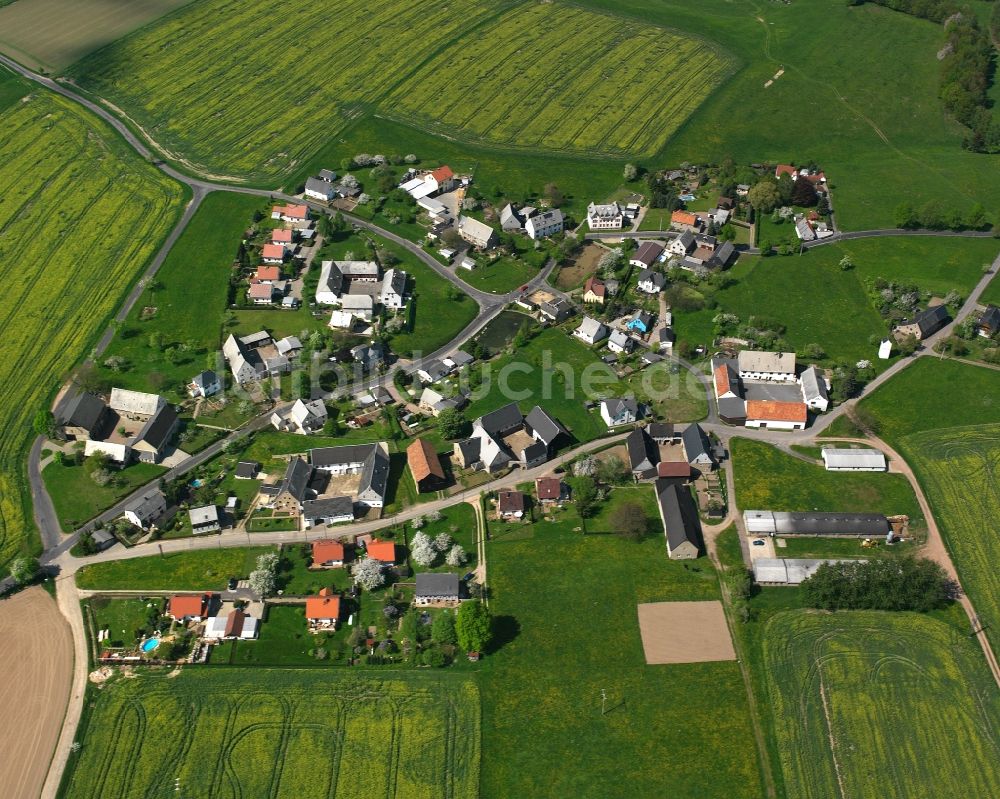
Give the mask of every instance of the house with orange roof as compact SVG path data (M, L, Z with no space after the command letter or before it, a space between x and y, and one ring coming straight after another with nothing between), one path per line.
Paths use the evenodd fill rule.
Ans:
M277 292L277 288L274 284L262 282L255 280L251 282L248 292L248 298L253 304L262 305L271 304L274 300Z
M280 228L276 228L272 230L271 243L289 246L293 243L293 233L290 229Z
M376 538L371 540L368 544L366 549L366 553L369 558L376 560L388 565L393 565L396 561L396 548L394 542L381 540Z
M696 214L691 212L678 210L671 213L671 228L675 230L697 232L700 230L700 222Z
M447 165L441 165L424 177L424 182L433 189L432 193L440 193L447 192L454 188L457 181L452 169Z
M177 621L182 622L192 621L197 622L204 620L207 616L213 594L205 593L206 594L177 595L171 596L168 605L168 615Z
M432 444L425 439L416 439L408 446L406 452L408 465L418 492L434 491L444 486L446 482L446 476L438 454Z
M302 222L308 220L308 206L301 204L287 204L283 206L272 206L271 219L291 222Z
M344 543L336 540L323 539L312 542L312 560L310 568L319 569L340 568L344 566L346 551Z
M322 588L317 596L306 598L305 615L311 632L316 632L324 630L336 629L340 619L341 607L340 597L332 593L330 589Z
M770 400L746 400L746 418L745 427L761 429L792 430L798 430L805 429L808 417L807 406L802 402L793 402Z
M277 244L269 243L263 245L261 253L264 263L271 264L282 264L285 258L286 250L283 244Z
M724 361L713 363L713 381L716 397L718 399L741 396L739 389L739 376L729 362Z
M266 266L263 265L258 267L254 277L257 282L270 283L278 282L281 278L281 267L272 265Z
M798 172L795 166L786 164L780 164L776 166L774 176L778 178L785 174L789 175L794 180L797 176Z
M583 303L604 304L607 292L606 286L603 281L596 277L592 276L586 282L584 286Z

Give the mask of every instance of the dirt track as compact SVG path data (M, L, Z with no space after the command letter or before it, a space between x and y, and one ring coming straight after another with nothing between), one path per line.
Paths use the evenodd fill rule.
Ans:
M4 721L0 739L0 783L5 799L34 799L39 796L48 771L53 749L61 729L70 687L73 657L70 629L53 599L41 587L32 587L0 602L0 673L5 677L0 684L0 716Z

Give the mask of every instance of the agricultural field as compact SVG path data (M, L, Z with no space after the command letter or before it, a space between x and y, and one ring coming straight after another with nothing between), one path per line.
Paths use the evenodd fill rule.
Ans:
M160 673L115 681L102 687L83 735L84 744L73 764L65 799L121 796L228 796L241 797L286 796L301 799L389 795L405 799L436 799L443 796L471 799L479 795L480 715L478 690L471 680L443 674L333 675L329 671L238 669L187 670L172 679Z
M25 85L0 73L1 98L12 104L0 105L0 207L0 274L11 289L0 303L0 322L9 352L18 354L0 365L0 417L5 432L0 445L0 564L26 547L31 521L24 483L25 455L36 411L44 409L66 373L88 349L177 218L183 198L182 188L133 155L110 129L88 117L72 103L41 91L28 95ZM17 103L18 85L25 99Z
M483 763L481 796L498 798L541 794L596 799L613 796L659 796L755 798L763 796L745 691L736 662L646 666L638 622L637 605L644 602L718 599L718 581L707 558L684 564L667 559L661 529L637 543L602 533L582 535L580 518L572 506L531 524L490 523L489 562L492 610L496 616L501 646L480 664L483 705ZM651 487L615 489L629 499L642 490L651 501L641 501L654 531L659 525ZM603 510L594 521L595 529L605 528ZM607 691L607 712L602 716L601 689Z
M995 520L1000 512L1000 474L997 469L1000 458L1000 423L967 427L956 427L904 436L899 443L903 452L916 471L926 492L963 584L973 603L995 651L1000 650L1000 574L996 568L1000 547L996 534Z
M730 58L707 41L622 18L551 3L521 3L481 25L472 36L451 43L402 83L387 97L386 115L417 121L435 131L509 147L579 151L607 154L652 155L661 149L671 135L726 76L734 65Z
M914 614L871 612L820 613L792 611L775 615L764 627L763 660L787 796L805 799L841 796L895 799L918 796L994 796L1000 794L1000 772L994 766L1000 756L1000 747L995 734L1000 722L1000 696L975 644L954 628L935 619Z
M878 472L843 473L826 471L821 464L807 463L768 444L746 438L733 438L731 448L735 477L736 505L743 510L758 509L781 511L805 511L809 510L882 513L888 515L906 514L922 530L924 521L912 488L903 475Z
M35 70L54 72L65 68L85 55L186 4L189 0L68 0L5 0L0 5L0 52Z

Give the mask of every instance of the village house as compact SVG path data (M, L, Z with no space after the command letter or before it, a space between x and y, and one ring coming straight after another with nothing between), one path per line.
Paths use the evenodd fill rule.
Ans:
M659 453L656 444L644 429L636 428L628 436L625 443L632 475L637 482L655 477L659 460Z
M165 456L171 441L180 424L180 419L171 406L165 405L150 418L146 422L136 435L128 440L127 445L140 462L157 464Z
M739 376L729 362L721 362L713 358L713 384L716 397L719 400L727 398L735 398L743 396L739 384Z
M669 255L682 258L692 251L695 247L695 238L694 233L690 230L684 230L667 244L666 250Z
M158 490L154 490L127 505L123 514L125 519L133 525L143 530L150 530L165 518L167 507L165 496Z
M637 289L643 293L652 294L657 294L661 292L666 288L667 282L664 275L652 269L644 269L639 274L637 280Z
M570 317L575 310L572 304L564 298L557 297L551 300L544 301L539 304L539 313L542 318L552 323L560 323Z
M155 415L160 409L166 405L166 400L158 395L118 388L113 388L110 396L109 405L111 409L127 419L143 421Z
M439 416L442 411L449 409L458 409L465 404L465 398L461 395L454 397L445 397L440 393L429 387L425 387L422 392L419 398L418 403L419 408L430 413L435 417Z
M654 241L644 241L631 256L629 260L630 265L642 269L648 269L659 260L664 251L664 247L661 243Z
M343 568L346 558L346 549L343 542L330 539L322 539L311 542L312 555L310 568L317 569Z
M539 465L547 460L561 441L569 438L568 432L562 425L539 406L534 406L525 418L515 402L474 420L471 438L455 443L453 451L455 460L461 467L494 473L515 464L527 469Z
M313 468L328 472L332 475L361 475L357 491L356 502L368 508L383 508L385 498L390 466L387 446L382 442L376 443L317 448L309 451L310 462Z
M559 209L551 209L528 218L525 224L525 233L533 240L552 236L562 232L564 227L564 219L562 213Z
M799 378L803 401L809 409L820 412L826 412L829 407L828 387L823 373L816 366L811 366L804 369Z
M252 304L259 305L269 305L280 299L284 296L284 288L275 283L269 283L260 282L255 280L250 283L247 293L247 298Z
M607 337L608 333L607 327L598 320L590 317L584 317L579 326L574 330L573 335L589 345L593 345Z
M501 228L504 232L510 233L521 232L524 228L524 217L512 204L508 203L501 211L499 216Z
M309 217L308 206L301 204L287 204L283 206L273 206L271 214L271 219L295 223L301 223L307 221Z
M746 416L745 427L749 428L787 430L800 430L805 428L808 417L808 412L806 403L769 400L746 400Z
M654 483L661 520L663 526L669 558L675 560L695 559L699 556L701 535L699 518L690 490L673 479L658 478Z
M406 452L408 465L418 493L440 490L446 485L446 476L438 454L427 439L416 439L407 448Z
M590 230L619 230L623 227L624 219L624 211L616 201L608 204L601 204L589 203L587 211L587 220Z
M519 491L513 490L501 490L498 494L497 507L498 517L505 521L519 520L523 518L525 513L526 508L525 495Z
M449 374L451 370L440 360L436 359L431 359L424 362L417 371L417 378L424 384L432 384L441 380Z
M284 228L274 228L271 232L271 244L280 245L291 248L293 244L294 235L292 230Z
M261 252L262 261L266 264L280 264L284 262L286 255L285 245L269 243L263 245Z
M340 620L341 606L340 597L332 593L330 589L322 588L317 596L306 598L305 615L310 632L317 632L336 629Z
M350 522L354 521L354 502L350 496L336 496L303 501L302 515L303 526L307 529L320 525L332 525Z
M613 330L609 337L607 346L610 351L619 354L631 352L635 344L633 340L625 333L619 330Z
M495 229L471 217L463 215L458 218L457 230L462 239L473 246L485 250L490 249L496 245L497 239Z
M562 504L568 497L568 489L565 483L557 477L542 477L535 480L536 497L540 505L544 506L556 504Z
M715 466L715 460L712 454L710 442L702 427L696 423L692 423L685 428L680 436L686 458L689 465L711 469Z
M611 398L600 401L600 414L606 425L611 428L635 423L639 417L639 405L633 398Z
M331 201L336 195L336 191L334 186L331 181L323 180L317 177L309 177L306 182L304 192L305 196L308 198L326 202Z
M207 619L203 637L207 640L253 640L257 634L258 620L240 608L233 608L225 616L219 615Z
M946 305L938 305L924 309L910 319L904 320L897 325L893 331L898 341L913 335L920 342L944 327L951 319Z
M194 622L199 623L207 618L213 595L206 593L201 594L177 595L171 596L168 602L167 614L176 621L182 623Z
M222 350L237 384L242 385L290 371L290 365L286 357L278 355L276 350L272 350L273 340L267 332L262 330L239 338L231 334L224 343Z
M402 308L404 304L407 278L407 273L401 270L391 268L384 273L379 300L382 305L388 309L397 310Z
M976 330L979 335L986 338L991 338L1000 333L1000 309L995 305L990 304L985 308L976 321Z
M671 218L671 228L681 232L687 231L693 233L698 232L701 228L701 224L696 214L686 211L680 210L672 211Z
M306 402L299 398L295 402L290 409L273 412L269 421L276 430L284 432L293 432L304 435L322 430L328 419L328 411L322 398Z
M584 285L583 302L587 304L604 304L606 295L606 285L598 278L593 276L588 278Z
M256 479L261 468L261 464L255 461L239 461L237 465L234 475L236 479Z
M753 380L777 382L796 382L796 358L795 353L790 353L742 350L737 357L739 376L742 380Z
M220 378L213 370L205 370L194 376L187 385L188 394L193 398L206 398L214 395L222 391L223 386Z
M415 582L414 606L457 606L460 602L460 581L457 575L449 573L433 573L421 572L416 575Z
M309 495L309 484L312 477L313 470L309 463L297 455L290 459L284 475L279 483L260 486L261 506L266 507L295 516L301 514L303 503Z
M395 565L397 558L395 545L392 541L380 540L376 538L369 541L366 546L366 556L387 566Z
M633 332L641 335L645 335L650 332L653 326L654 318L650 312L643 310L638 310L635 314L626 324L626 329Z
M97 396L87 393L78 393L69 401L58 420L63 436L71 440L85 441L89 439L100 440L106 437L113 429L115 417L110 408Z
M207 505L199 507L192 508L188 511L190 524L193 534L197 535L221 530L219 515L217 506L213 505Z

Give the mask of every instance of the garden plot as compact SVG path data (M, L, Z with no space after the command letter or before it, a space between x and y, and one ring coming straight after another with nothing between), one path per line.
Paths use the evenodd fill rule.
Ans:
M646 603L638 605L638 620L647 664L672 664L735 660L736 656L721 602L716 601L698 602L666 602Z

